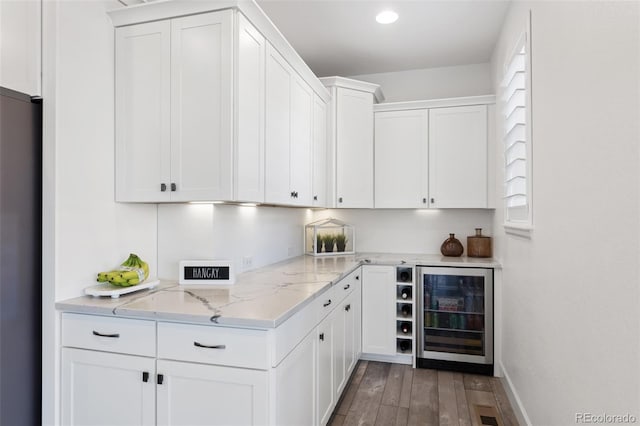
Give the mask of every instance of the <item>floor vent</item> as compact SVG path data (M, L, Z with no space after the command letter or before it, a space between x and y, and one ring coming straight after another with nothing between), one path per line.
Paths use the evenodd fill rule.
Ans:
M496 408L491 406L477 405L473 405L476 422L476 424L487 426L503 426L503 422Z

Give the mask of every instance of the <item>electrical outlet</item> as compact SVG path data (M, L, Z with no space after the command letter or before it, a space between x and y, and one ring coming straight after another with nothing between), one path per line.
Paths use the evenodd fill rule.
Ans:
M253 261L252 256L246 256L242 258L242 269L245 270L249 269L252 267L252 263Z

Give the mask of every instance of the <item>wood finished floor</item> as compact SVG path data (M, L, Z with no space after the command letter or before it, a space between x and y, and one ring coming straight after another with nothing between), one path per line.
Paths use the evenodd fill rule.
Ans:
M496 414L496 426L517 426L518 424L501 383L498 378L424 369L414 369L410 366L369 361L360 361L329 422L329 426L358 425L383 426L412 426L416 425L479 426L492 423L482 416L492 416L491 412Z

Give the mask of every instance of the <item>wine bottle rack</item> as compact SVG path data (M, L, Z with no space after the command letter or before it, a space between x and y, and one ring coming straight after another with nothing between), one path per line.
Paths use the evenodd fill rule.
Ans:
M396 351L398 355L408 355L413 357L415 348L415 294L414 290L415 274L414 268L401 266L397 267L396 286Z

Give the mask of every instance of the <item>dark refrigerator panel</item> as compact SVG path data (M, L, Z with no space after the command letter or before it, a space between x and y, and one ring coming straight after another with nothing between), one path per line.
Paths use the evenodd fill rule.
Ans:
M11 90L0 88L0 425L35 425L41 423L41 274L42 122L42 108L41 101Z

